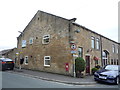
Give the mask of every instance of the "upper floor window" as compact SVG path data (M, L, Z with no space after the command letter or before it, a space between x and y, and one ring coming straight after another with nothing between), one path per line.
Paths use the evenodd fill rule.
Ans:
M33 39L32 36L29 40L29 44L33 44Z
M50 35L44 35L43 38L42 43L44 44L48 44L50 41Z
M95 37L91 37L91 47L94 48L95 48Z
M116 52L118 55L118 49L117 47Z
M96 41L96 49L99 50L100 48L100 39L97 38Z
M113 43L112 48L112 52L115 53L115 45Z
M79 57L83 57L83 49L84 48L80 47L78 49L78 55Z
M22 40L22 47L26 47L26 40Z

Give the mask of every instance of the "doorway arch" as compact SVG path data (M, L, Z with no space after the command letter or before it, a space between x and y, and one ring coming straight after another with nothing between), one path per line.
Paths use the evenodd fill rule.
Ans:
M107 50L103 50L102 55L102 62L103 66L107 65L109 61L109 52Z

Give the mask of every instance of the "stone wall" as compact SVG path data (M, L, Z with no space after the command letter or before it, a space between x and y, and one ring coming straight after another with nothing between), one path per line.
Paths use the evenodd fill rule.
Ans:
M18 41L18 49L20 54L18 58L28 56L29 62L29 64L27 65L23 65L24 68L35 69L37 70L51 72L63 74L72 74L72 69L71 71L72 65L70 64L71 62L70 46L69 43L69 21L64 19L60 17L57 17L53 15L38 11L38 12L31 21L28 25L23 32L23 35L19 36ZM50 65L50 67L48 67L44 66L44 56L51 56ZM42 44L42 40L44 35L50 35L50 40L49 44ZM65 70L65 63L69 63L70 70L67 73ZM26 47L22 48L21 45L22 40L26 40L27 44ZM30 45L29 43L29 39L32 37L33 39L33 44Z
M112 50L112 44L115 44L116 48L118 44L115 42L107 38L103 37L103 36L92 31L82 26L75 24L69 20L50 14L40 11L39 10L36 14L26 27L23 32L17 39L18 39L18 60L17 65L19 65L19 61L21 57L28 57L28 65L27 65L24 63L22 67L25 68L30 69L43 71L56 73L68 75L73 75L73 58L71 53L70 42L72 40L73 40L77 47L75 51L76 51L76 54L78 54L78 47L82 47L83 49L83 56L84 60L87 55L91 56L90 57L90 72L91 74L91 70L95 65L95 61L93 60L94 56L99 57L98 64L102 66L102 51L105 50L109 51L109 60L113 58L117 59L118 55L119 54L114 53L113 55ZM95 48L94 50L91 46L91 38L92 36L96 38L99 38L100 42L100 49L98 50ZM44 66L44 56L50 56L51 58L50 62L50 66ZM50 42L47 44L43 44L43 36L45 35L49 35L50 37ZM22 48L22 40L26 40L26 46ZM65 64L68 63L69 65L69 71L66 71L65 68ZM32 44L29 44L30 38L34 39ZM80 32L75 32L76 30L80 30Z

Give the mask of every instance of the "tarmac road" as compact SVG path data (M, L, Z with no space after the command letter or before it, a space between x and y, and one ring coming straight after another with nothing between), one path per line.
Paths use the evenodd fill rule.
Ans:
M21 74L18 73L18 74L6 72L2 72L2 88L118 88L118 85L101 84L99 83L91 85L75 85L62 83L50 81L43 80L35 78L29 76L25 76Z

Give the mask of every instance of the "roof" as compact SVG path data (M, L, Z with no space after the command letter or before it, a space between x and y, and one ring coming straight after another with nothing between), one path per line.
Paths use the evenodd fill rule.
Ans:
M11 51L12 50L17 49L15 48L11 49L9 49L0 51L0 55L3 55Z
M75 25L85 29L89 31L98 35L111 41L115 43L119 44L119 43L115 41L104 36L100 34L89 29L84 26L78 24L74 22L73 21L73 25Z
M10 51L12 49L8 49L6 50L2 50L0 53L1 54L3 55L4 54Z
M28 26L32 20L37 14L38 13L40 12L45 13L49 15L51 15L68 21L74 20L75 22L76 18L71 19L67 19L59 16L48 13L40 10L37 11L37 12L28 24L23 31L23 33ZM83 28L91 32L101 36L102 37L107 39L113 42L118 44L119 43L115 41L104 36L100 34L98 34L98 33L93 31L89 29L84 26L78 24L74 22L73 21L73 25L75 25ZM18 39L22 34L22 33L17 37Z

